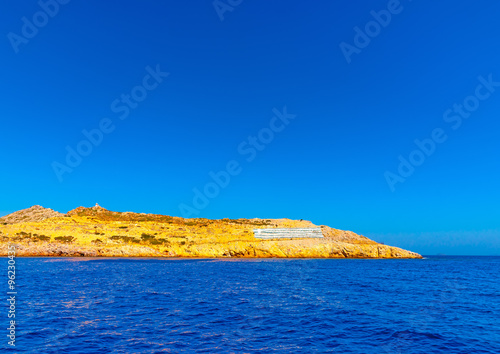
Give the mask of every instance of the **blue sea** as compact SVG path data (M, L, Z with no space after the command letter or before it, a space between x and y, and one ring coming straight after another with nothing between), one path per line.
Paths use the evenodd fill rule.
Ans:
M29 353L365 353L500 353L500 257L429 257L422 260L300 259L122 259L50 258L17 258L16 345L10 348L7 344L7 306L4 306L2 352ZM7 258L1 259L7 270Z

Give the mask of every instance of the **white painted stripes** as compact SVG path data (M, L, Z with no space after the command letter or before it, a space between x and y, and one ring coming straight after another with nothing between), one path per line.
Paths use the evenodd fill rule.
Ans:
M322 233L321 228L271 228L267 229L255 229L253 230L255 238L264 239L289 238L322 238L324 237Z

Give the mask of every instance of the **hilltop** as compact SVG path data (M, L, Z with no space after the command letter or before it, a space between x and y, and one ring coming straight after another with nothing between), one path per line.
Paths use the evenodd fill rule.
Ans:
M16 243L19 256L76 256L195 257L253 257L306 258L422 258L418 254L397 248L383 245L350 231L339 230L326 226L316 226L311 221L283 219L227 219L215 220L200 218L189 219L164 215L111 211L97 205L91 208L79 207L64 214L38 206L23 210L6 216L2 219L9 220L0 224L0 254L6 255L7 243ZM266 229L289 228L320 228L323 238L295 238L263 240L255 238L253 229Z
M36 205L26 209L20 210L18 211L0 218L0 224L12 224L26 222L37 222L45 220L50 218L57 217L65 215L56 211Z

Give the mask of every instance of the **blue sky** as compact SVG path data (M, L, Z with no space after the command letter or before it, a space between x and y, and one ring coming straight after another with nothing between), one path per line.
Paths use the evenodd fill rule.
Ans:
M3 38L0 42L1 68L0 143L2 158L0 213L4 214L38 204L64 212L81 205L90 207L97 202L108 209L214 218L294 218L356 232L380 241L426 254L500 254L499 122L500 98L499 3L492 1L461 3L449 1L326 1L317 3L252 1L173 1L40 1L8 2L0 15Z

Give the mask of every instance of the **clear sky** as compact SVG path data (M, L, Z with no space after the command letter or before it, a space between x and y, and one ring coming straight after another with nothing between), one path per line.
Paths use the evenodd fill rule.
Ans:
M37 204L64 212L79 206L92 206L97 202L106 209L216 218L282 218L305 219L362 234L379 241L427 254L500 254L500 170L499 159L500 75L499 24L500 3L493 1L315 1L128 1L29 0L6 2L0 14L2 32L0 82L1 215Z

